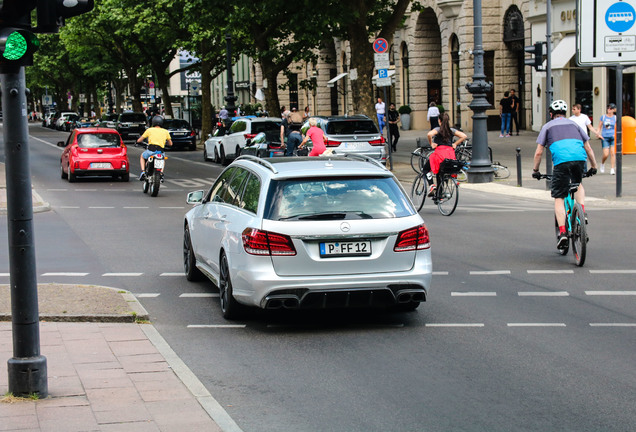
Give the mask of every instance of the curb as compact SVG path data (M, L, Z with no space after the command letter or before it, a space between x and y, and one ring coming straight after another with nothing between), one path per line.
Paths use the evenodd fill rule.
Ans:
M44 201L40 195L34 190L32 190L32 199L33 213L39 213L49 211L52 209L49 203ZM2 202L2 205L0 205L0 215L6 215L8 212L6 205L6 187L0 187L0 202Z

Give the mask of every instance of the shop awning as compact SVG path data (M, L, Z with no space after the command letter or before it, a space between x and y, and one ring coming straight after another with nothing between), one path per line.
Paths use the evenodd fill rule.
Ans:
M333 87L337 81L343 78L348 75L348 72L345 72L338 75L327 82L327 86L329 87Z
M575 35L566 35L552 50L552 57L551 55L552 66L551 64L552 69L563 69L567 67L570 61L575 54L576 50L576 39ZM544 63L544 69L545 67L545 61Z

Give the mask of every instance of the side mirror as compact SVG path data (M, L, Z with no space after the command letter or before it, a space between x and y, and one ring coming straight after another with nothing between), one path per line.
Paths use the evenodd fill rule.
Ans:
M66 145L67 144L63 141L59 141L58 143L57 141L57 146L60 147L65 147Z
M202 190L192 192L188 193L186 201L188 204L193 205L199 204L202 202L204 195L204 191Z

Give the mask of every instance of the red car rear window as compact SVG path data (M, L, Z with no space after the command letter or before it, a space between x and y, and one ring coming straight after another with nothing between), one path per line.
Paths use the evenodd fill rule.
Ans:
M116 147L120 147L120 139L117 134L107 133L96 133L94 134L80 134L77 138L78 146L84 148L93 148Z

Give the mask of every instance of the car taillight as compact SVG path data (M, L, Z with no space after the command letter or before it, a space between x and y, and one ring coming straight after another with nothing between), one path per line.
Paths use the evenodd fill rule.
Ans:
M257 135L255 134L251 134L248 133L244 134L245 139L251 139L255 137Z
M380 139L374 140L369 141L369 144L373 146L379 146L384 145L386 141L384 137L382 136Z
M243 245L246 252L253 255L282 256L296 256L296 251L290 237L286 235L250 228L246 228L242 234Z
M341 145L341 141L331 140L327 138L324 142L326 147L336 147Z
M426 225L423 224L416 227L403 231L399 233L394 247L394 251L397 252L421 250L430 248L430 240L428 231Z
M196 133L193 129L190 133L190 135L191 137L196 135Z

